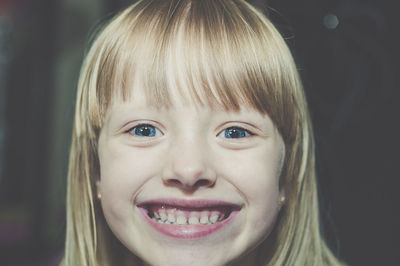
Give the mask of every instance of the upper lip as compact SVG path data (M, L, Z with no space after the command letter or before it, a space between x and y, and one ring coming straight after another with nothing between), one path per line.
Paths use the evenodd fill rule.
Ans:
M151 205L158 205L171 206L179 208L196 208L196 209L216 207L229 207L235 209L241 209L242 205L240 204L225 201L219 200L197 199L193 199L189 200L185 199L177 199L171 198L169 199L154 199L141 202L136 205L139 207L145 207Z

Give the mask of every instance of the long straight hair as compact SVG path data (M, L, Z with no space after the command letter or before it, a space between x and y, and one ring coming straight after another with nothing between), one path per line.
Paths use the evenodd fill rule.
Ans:
M100 176L97 149L98 138L108 108L118 96L126 100L135 88L132 83L138 84L144 89L149 103L167 107L172 104L169 88L178 88L183 98L188 97L201 106L221 106L227 110L238 110L243 106L250 107L269 115L284 140L286 153L283 169L280 179L280 187L285 190L286 200L273 231L268 238L270 244L266 253L263 243L258 248L262 265L342 265L329 250L320 233L319 212L316 184L313 134L307 106L299 76L291 54L283 39L269 20L260 12L243 0L143 0L125 9L104 26L93 43L84 61L79 80L69 166L67 197L67 224L65 254L62 264L69 266L125 265L126 261L139 260L122 246L109 229L104 219L99 202L95 199L96 191L95 183Z

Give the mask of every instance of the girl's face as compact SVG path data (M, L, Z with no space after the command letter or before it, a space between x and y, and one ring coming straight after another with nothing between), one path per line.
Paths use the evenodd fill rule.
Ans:
M147 263L154 265L223 265L233 261L241 255L255 247L266 238L272 229L280 207L280 198L284 194L279 189L279 177L284 157L284 145L281 137L269 117L251 109L243 108L238 112L200 107L194 103L184 104L177 95L172 108L160 109L148 105L143 92L136 90L131 100L115 102L109 109L100 135L98 148L101 174L98 189L104 214L109 226L117 238L130 250Z

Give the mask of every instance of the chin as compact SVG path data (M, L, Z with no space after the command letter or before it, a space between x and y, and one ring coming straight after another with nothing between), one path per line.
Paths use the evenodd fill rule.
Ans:
M155 254L149 255L145 261L144 259L146 265L151 265L156 266L160 265L167 266L184 266L188 265L193 266L210 266L229 265L233 258L228 257L229 254L217 252L203 251L199 250L199 248L195 246L171 250L167 248L162 252Z

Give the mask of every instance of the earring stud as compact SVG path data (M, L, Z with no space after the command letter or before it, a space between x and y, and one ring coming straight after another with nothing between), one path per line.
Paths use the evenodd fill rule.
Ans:
M285 204L285 200L286 200L285 196L281 196L279 203L279 208L280 208Z

